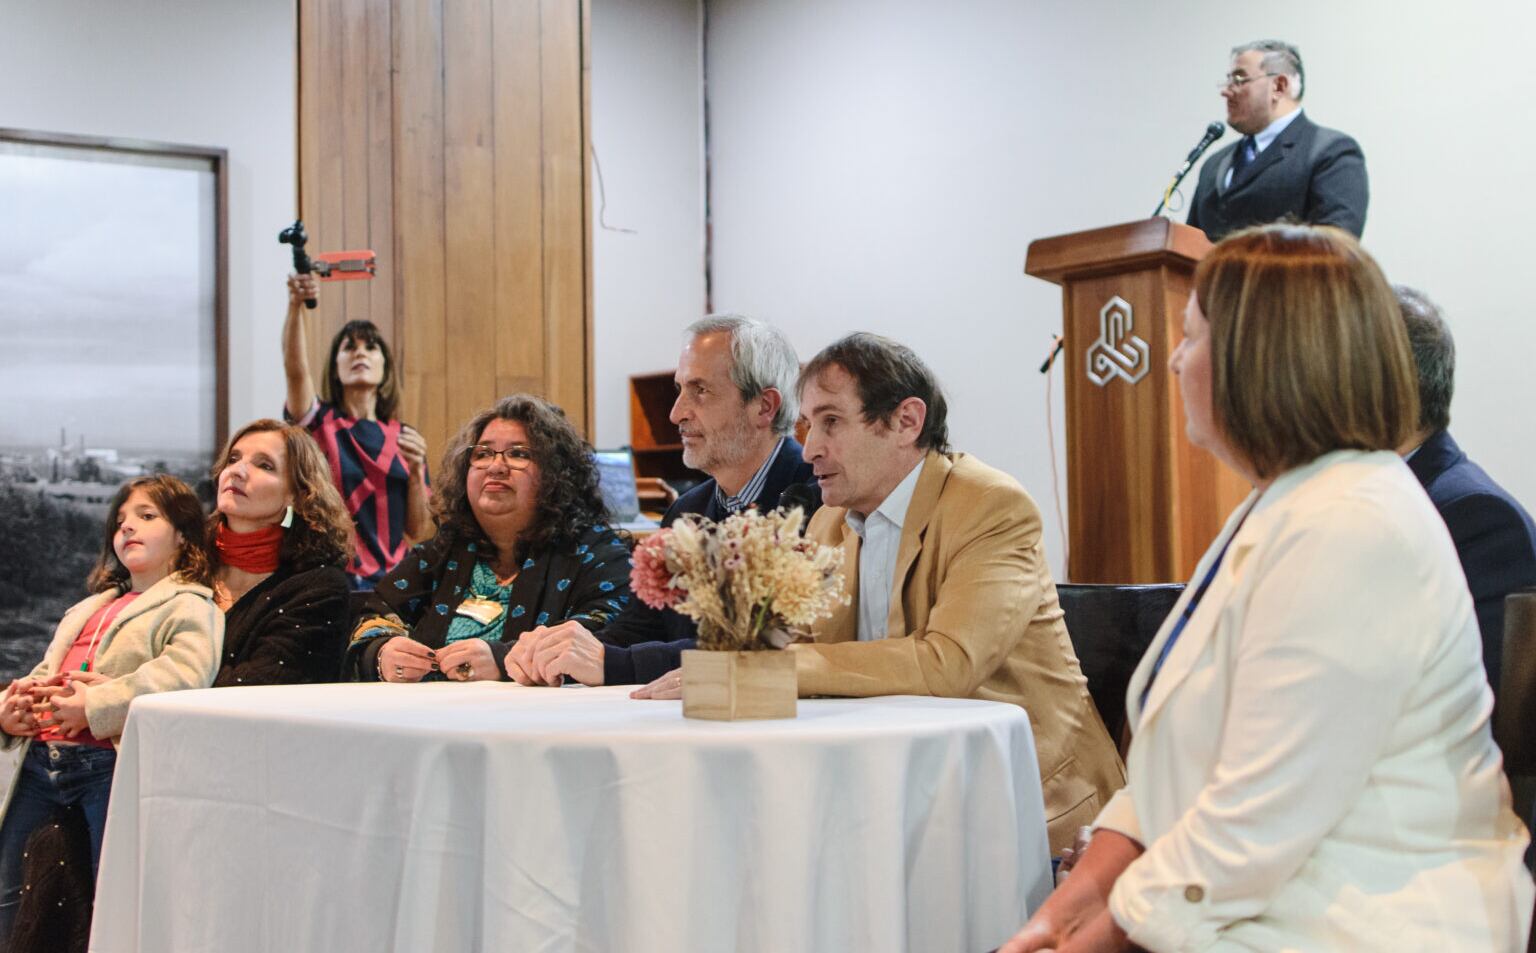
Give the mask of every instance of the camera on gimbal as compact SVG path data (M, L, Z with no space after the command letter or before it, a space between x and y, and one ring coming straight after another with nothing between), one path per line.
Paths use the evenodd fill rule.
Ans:
M322 253L312 256L306 252L308 237L302 220L296 220L293 224L281 231L278 237L279 243L291 245L294 269L299 274L316 274L321 281L356 280L372 279L376 273L376 256L372 250L360 250ZM317 306L317 301L311 297L305 301L306 307L312 309Z

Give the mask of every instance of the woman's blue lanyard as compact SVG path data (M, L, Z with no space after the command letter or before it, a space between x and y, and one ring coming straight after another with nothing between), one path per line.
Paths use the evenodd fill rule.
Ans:
M1230 546L1258 502L1257 497L1242 516L1194 592L1161 649L1140 698L1140 706L1144 710L1152 686L1161 668L1213 581Z

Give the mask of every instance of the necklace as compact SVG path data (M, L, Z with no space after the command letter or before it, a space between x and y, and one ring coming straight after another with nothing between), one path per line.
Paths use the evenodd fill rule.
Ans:
M113 621L123 609L116 604L122 600L123 596L119 596L114 602L105 607L98 621L87 651L85 658L82 662L80 668L80 672L89 672L95 649L102 630L109 621ZM118 607L113 611L114 606Z

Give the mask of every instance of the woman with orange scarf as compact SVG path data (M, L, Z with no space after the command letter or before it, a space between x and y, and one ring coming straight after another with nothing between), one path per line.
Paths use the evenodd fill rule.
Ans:
M304 430L264 418L244 426L230 441L216 466L217 501L208 525L216 563L215 600L225 612L226 636L214 687L338 681L346 637L349 586L344 567L352 553L351 520L335 487L323 454Z

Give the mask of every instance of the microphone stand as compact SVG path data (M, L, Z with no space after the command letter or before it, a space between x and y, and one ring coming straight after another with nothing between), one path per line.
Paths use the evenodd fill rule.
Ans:
M1206 150L1202 149L1189 157L1183 165L1176 172L1171 182L1163 194L1162 198L1150 217L1156 217L1161 214L1168 200L1186 176L1200 156Z
M1224 134L1225 126L1218 122L1213 122L1207 128L1205 136L1188 155L1185 162L1176 172L1171 182L1163 194L1162 198L1151 217L1156 217L1161 214L1173 192L1208 148Z

